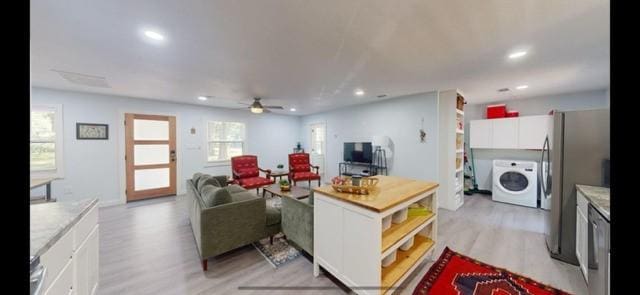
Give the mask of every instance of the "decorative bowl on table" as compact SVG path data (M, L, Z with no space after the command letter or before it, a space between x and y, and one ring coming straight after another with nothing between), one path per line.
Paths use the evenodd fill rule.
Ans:
M368 195L372 189L376 186L379 181L377 178L371 177L363 177L359 180L357 185L354 184L351 177L334 177L332 180L332 187L335 191L343 193L355 194L364 195Z

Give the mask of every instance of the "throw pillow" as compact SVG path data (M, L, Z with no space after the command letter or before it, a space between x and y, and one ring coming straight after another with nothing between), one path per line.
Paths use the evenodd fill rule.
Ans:
M196 184L197 184L198 180L205 174L199 173L201 172L198 172L194 173L194 174L192 178L193 183Z
M222 187L221 186L217 179L208 175L201 176L197 183L197 188L202 194L202 191L201 191L204 186L208 184L211 185L218 187Z
M209 184L207 184L202 188L201 195L204 202L207 207L212 207L232 202L232 197L226 188L222 188Z

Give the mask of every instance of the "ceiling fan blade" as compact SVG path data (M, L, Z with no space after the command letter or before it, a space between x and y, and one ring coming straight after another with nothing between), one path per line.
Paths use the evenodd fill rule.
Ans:
M281 106L264 106L264 108L275 109L285 109Z

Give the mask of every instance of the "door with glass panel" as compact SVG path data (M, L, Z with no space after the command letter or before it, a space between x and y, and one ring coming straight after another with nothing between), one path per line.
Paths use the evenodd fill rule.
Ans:
M132 201L176 194L176 141L175 116L133 114L126 113L125 117L126 173L126 191L127 201Z
M317 123L311 125L311 147L310 160L313 165L319 166L319 174L323 176L325 168L324 167L325 157L326 127L324 123Z

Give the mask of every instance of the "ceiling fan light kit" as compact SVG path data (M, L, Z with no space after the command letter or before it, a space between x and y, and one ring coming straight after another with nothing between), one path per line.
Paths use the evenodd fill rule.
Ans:
M255 97L253 103L249 105L249 110L253 113L259 114L265 112L271 112L267 109L283 109L283 107L281 106L263 106L260 102L261 98L259 97Z

